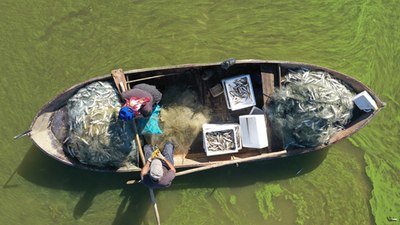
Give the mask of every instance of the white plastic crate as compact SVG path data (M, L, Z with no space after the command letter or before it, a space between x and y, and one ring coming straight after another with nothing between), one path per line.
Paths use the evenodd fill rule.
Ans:
M240 135L240 126L237 124L203 124L203 147L205 151L207 156L221 155L224 154L237 153L242 147L242 145ZM210 143L207 138L209 134L214 133L212 132L221 133L232 133L233 144L233 148L224 148L220 150L211 150L211 147L214 146L213 143ZM224 145L224 140L221 140L219 144Z
M233 111L249 107L256 105L256 103L250 75L241 75L239 76L230 78L222 80L225 98L226 99L227 107Z
M268 147L268 142L267 129L264 115L256 114L254 115L245 115L239 116L241 134L243 147L254 148L263 148Z
M367 91L364 91L358 94L353 98L353 102L357 105L358 108L366 112L368 112L372 110L377 110L378 108L375 101L373 99L368 93Z

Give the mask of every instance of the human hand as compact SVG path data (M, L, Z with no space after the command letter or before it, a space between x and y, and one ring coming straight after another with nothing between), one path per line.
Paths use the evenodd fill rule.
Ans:
M152 153L151 158L152 159L156 158L159 154L160 153L158 149L157 149Z
M158 158L162 160L165 160L165 158L160 152L157 157Z

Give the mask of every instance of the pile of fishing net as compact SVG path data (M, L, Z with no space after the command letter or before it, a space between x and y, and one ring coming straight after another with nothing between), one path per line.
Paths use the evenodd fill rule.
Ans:
M119 167L128 161L134 163L137 159L137 148L134 137L134 130L132 122L125 122L118 119L118 112L122 105L118 97L118 94L114 87L108 82L94 82L82 88L72 97L68 100L67 105L70 129L68 142L66 143L69 154L77 158L81 163L101 167Z
M152 135L151 140L152 144L157 144L161 147L168 141L172 142L175 147L175 154L186 154L195 140L201 132L203 124L210 122L210 115L208 111L199 101L196 92L195 92L185 87L170 86L163 94L163 106L160 113L160 125L163 132L161 135Z
M273 125L277 130L281 130L283 136L285 149L294 148L314 147L328 142L330 137L335 133L343 128L351 119L354 105L352 100L355 94L345 85L338 80L331 77L329 73L321 71L312 71L305 69L300 69L296 70L289 70L288 74L284 77L282 89L274 93L271 99L271 104L269 108L268 115Z

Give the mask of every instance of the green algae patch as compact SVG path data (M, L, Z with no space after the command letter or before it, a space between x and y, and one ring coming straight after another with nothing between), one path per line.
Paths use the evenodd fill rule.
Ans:
M358 143L352 138L351 137L347 139L356 147L359 148L360 147Z
M297 212L296 223L301 225L305 224L306 220L310 218L309 217L307 213L307 204L303 196L295 194L287 194L289 195L285 195L285 197L287 200L291 200L291 201L295 206L297 210Z
M315 170L311 173L307 173L289 180L287 185L282 186L284 193L284 197L295 209L292 211L281 212L282 215L290 215L295 213L292 224L371 224L371 220L367 197L369 193L370 187L366 174L363 173L364 166L359 162L363 160L363 154L348 142L340 142L336 146L331 148L323 163ZM285 210L280 206L279 211Z
M208 189L187 189L183 191L179 191L179 202L171 204L170 209L167 216L162 217L163 224L232 224L239 225L244 223L246 215L246 211L241 211L238 207L238 198L235 194L231 194L230 188L224 188L212 189L206 188ZM219 218L218 221L210 221L210 218ZM162 200L167 202L170 200L159 198ZM161 203L158 208L162 208ZM162 211L165 212L165 207ZM177 197L171 197L175 199Z
M365 171L370 180L372 187L371 195L369 201L374 220L376 224L389 224L387 217L393 216L398 218L400 206L397 196L400 196L400 182L398 176L400 169L400 156L398 152L398 148L400 141L398 135L400 131L400 125L399 120L393 119L399 116L399 108L396 103L389 99L388 106L383 109L380 115L376 118L366 127L360 132L352 138L352 142L364 152L364 159L366 164ZM394 98L398 99L400 96Z
M165 224L177 224L177 220L180 224L208 224L209 218L213 218L217 216L217 212L209 200L208 196L210 191L207 189L187 189L179 192L180 198L180 203L176 204L174 209L168 216L162 218L165 222Z
M66 206L61 204L56 204L52 203L48 205L49 216L50 215L53 222L57 224L58 223L67 219L68 217L68 211Z
M265 220L268 220L269 217L272 216L276 217L279 214L275 211L275 207L273 202L274 198L275 198L279 196L283 193L283 191L279 184L275 184L273 185L266 185L260 190L256 191L256 196L258 204L258 207L262 215Z
M224 193L228 193L228 189L218 189L214 192L213 196L219 205L222 211L220 212L225 216L226 216L231 223L229 224L240 224L240 222L241 218L240 218L238 213L236 212L234 208L233 209L229 203L231 203L232 197L228 198Z
M371 177L374 187L370 201L371 207L377 224L387 224L387 217L392 217L390 216L398 217L399 214L400 204L397 198L393 196L399 196L400 192L398 188L400 185L400 183L396 177L398 173L394 167L384 160L372 155L366 154L365 158L368 165L366 170L369 177ZM399 166L396 168L400 168Z
M231 195L229 201L232 205L236 205L237 201L237 197L235 195Z

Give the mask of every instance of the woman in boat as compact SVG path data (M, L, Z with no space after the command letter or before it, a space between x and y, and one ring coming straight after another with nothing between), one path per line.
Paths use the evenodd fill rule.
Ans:
M139 84L134 86L131 90L128 90L122 93L121 92L121 97L126 100L126 104L120 109L119 114L119 118L125 121L132 120L136 116L142 115L143 116L148 116L152 114L153 109L153 105L158 104L162 97L161 93L155 86L147 84Z
M159 151L158 147L154 147L148 144L144 146L144 153L147 160L141 171L141 180L144 185L150 188L160 188L169 187L171 184L173 179L175 178L176 170L174 166L174 161L173 156L174 148L173 143L167 142L162 153Z

